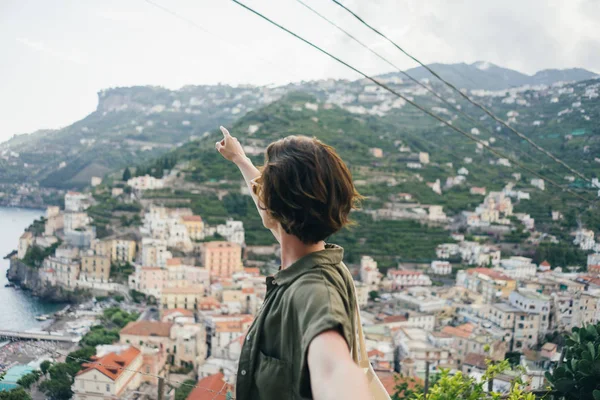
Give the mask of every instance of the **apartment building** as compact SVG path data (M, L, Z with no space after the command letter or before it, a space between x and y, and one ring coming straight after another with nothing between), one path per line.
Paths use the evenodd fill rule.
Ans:
M111 265L110 258L106 256L94 254L92 250L81 256L81 271L79 279L90 282L99 282L101 283L108 282L110 277Z
M209 272L211 279L216 278L230 278L234 273L242 271L243 269L241 258L241 247L239 244L222 241L217 241L213 242L209 242L204 244L202 252L202 264Z
M204 285L192 285L194 286L180 287L167 287L162 289L160 300L161 307L164 309L169 309L182 308L186 310L198 310L200 301L205 296L205 289Z
M113 263L123 264L126 263L133 263L135 259L136 255L136 250L137 244L135 240L127 239L112 239L110 245L111 243L111 259ZM153 264L144 264L147 265L155 265Z
M462 270L457 273L456 282L457 286L466 288L468 290L480 294L485 302L491 303L500 298L506 298L516 289L516 281L500 272L489 268L471 268L473 269Z
M72 388L74 400L104 400L108 398L121 398L127 391L136 389L141 384L141 375L137 373L142 368L142 356L141 352L138 348L131 346L126 346L106 354L100 353L90 359L93 362L81 364L83 369L76 374Z

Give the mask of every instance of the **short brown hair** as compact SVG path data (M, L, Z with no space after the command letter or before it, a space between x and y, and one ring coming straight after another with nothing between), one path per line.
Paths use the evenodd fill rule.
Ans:
M323 240L350 223L349 214L351 209L356 208L362 197L355 188L350 171L334 149L315 138L303 136L290 136L272 143L267 147L262 174L256 181L255 192L269 215L281 224L286 233L295 235L303 242L309 244Z

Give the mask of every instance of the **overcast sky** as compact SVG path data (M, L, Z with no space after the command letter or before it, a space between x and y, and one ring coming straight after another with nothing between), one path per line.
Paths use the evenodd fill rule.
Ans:
M355 74L228 0L151 0L192 21L195 25L177 18L143 0L0 0L0 143L15 134L65 126L95 110L98 90L114 86L157 85L175 89L187 84L241 83L278 84L292 81L328 78L358 78ZM600 73L600 0L342 0L348 5L423 61L451 63L483 60L531 74L543 68L583 67ZM390 71L389 67L313 14L295 0L241 0L367 72L373 74ZM380 39L330 0L303 0L405 69L416 65Z

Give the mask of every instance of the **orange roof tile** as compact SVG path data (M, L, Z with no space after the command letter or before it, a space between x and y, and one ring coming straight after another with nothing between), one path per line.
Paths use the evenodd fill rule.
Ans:
M488 276L489 277L495 280L499 280L512 281L513 279L509 277L498 271L487 268L474 268L466 270L468 274L472 274L477 273Z
M234 333L238 332L241 333L243 332L242 321L240 320L236 320L234 321L216 321L215 324L215 332L218 333L223 333L227 332Z
M423 386L424 382L419 378L406 377L399 374L390 372L382 371L376 371L376 373L384 387L390 396L394 395L396 389L396 385L405 382L407 383L409 389L413 389L417 384Z
M183 264L181 258L171 258L166 261L166 265L169 266L175 266Z
M245 269L244 267L244 272L251 275L256 275L256 276L260 275L260 269L255 267L246 267Z
M183 221L188 222L202 222L202 217L198 215L193 215L189 216L183 216L182 219Z
M474 366L475 366L482 369L486 369L486 356L482 354L472 353L468 353L465 358L463 362L463 364Z
M166 288L162 290L162 295L169 294L196 294L203 295L204 291L204 286L202 285L191 285L193 286Z
M398 315L394 316L387 316L382 319L382 323L391 323L402 322L407 321L407 320L406 316L402 315Z
M246 294L250 294L254 293L254 288L242 288L242 293Z
M123 368L127 368L136 357L140 355L140 350L134 347L129 347L128 349L119 353L111 352L99 358L95 357L91 358L94 363L83 363L82 365L83 369L76 374L77 376L88 372L92 370L96 370L107 376L110 380L114 381L122 374L124 370Z
M177 308L173 309L170 309L163 311L163 318L171 315L172 314L179 313L187 317L193 317L194 315L193 311L181 308Z
M443 333L447 334L451 336L455 336L463 338L468 338L471 334L471 332L457 327L447 326L446 326L440 331Z
M120 332L121 335L148 336L169 337L170 335L171 328L173 325L172 323L153 321L135 321L127 324Z
M546 261L544 261L539 265L542 266L549 267L551 266L548 261L544 260Z
M384 357L385 355L384 353L376 349L375 349L368 352L368 357Z
M418 271L404 270L390 270L389 269L388 274L397 276L398 275L422 275L422 272Z
M215 374L204 378L198 381L197 386L193 391L191 391L186 400L226 400L227 396L227 392L233 390L232 385L226 383L224 379L224 375L221 371Z

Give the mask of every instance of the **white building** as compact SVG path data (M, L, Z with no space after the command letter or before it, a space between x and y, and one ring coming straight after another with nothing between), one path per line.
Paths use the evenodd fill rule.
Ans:
M148 238L143 238L141 247L142 247L141 251L142 255L141 261L143 266L166 266L166 261L172 257L171 252L167 250L167 242L164 240Z
M532 259L524 257L513 256L508 259L504 259L500 261L500 265L504 274L514 279L525 279L536 275L537 265L532 263Z
M86 212L66 212L63 214L64 228L64 232L69 232L77 230L86 227L90 222L90 218Z
M151 190L162 189L164 186L164 179L158 179L152 176L148 175L143 175L145 176L140 176L132 178L127 181L127 185L137 190Z
M381 281L381 273L379 272L377 263L372 257L368 256L362 256L361 260L360 277L362 282L370 288L370 290L376 290Z
M139 372L143 363L143 357L140 350L130 345L117 348L117 346L112 346L116 350L107 354L98 353L91 363L82 363L83 369L76 374L72 388L74 395L74 400L104 400L108 398L120 398L125 395L125 391L136 389L141 384L141 376Z
M541 294L529 289L520 288L509 295L509 301L512 306L528 313L541 315L539 323L540 334L547 332L549 328L549 324L551 307L551 297Z
M450 275L452 272L452 268L451 264L447 261L433 261L431 264L431 269L434 274L443 275Z
M591 250L595 247L594 233L592 230L584 229L580 229L575 232L575 238L573 243L578 246L583 250Z
M64 201L65 199L65 211L69 212L81 212L86 210L91 204L91 199L89 195L77 192L68 192L65 196Z
M537 179L532 179L530 183L531 183L531 185L543 191L545 190L545 181L542 179L541 179L535 178Z
M393 289L408 287L413 286L431 286L432 284L431 280L428 275L424 274L420 271L402 270L394 270L390 269L387 273L387 278L391 280Z
M225 225L222 224L217 226L217 233L225 238L226 241L238 244L241 246L245 246L245 233L243 223L242 221L227 220Z
M435 205L433 205L429 207L429 213L428 218L431 222L432 221L442 222L447 220L447 216L443 211L443 206Z

